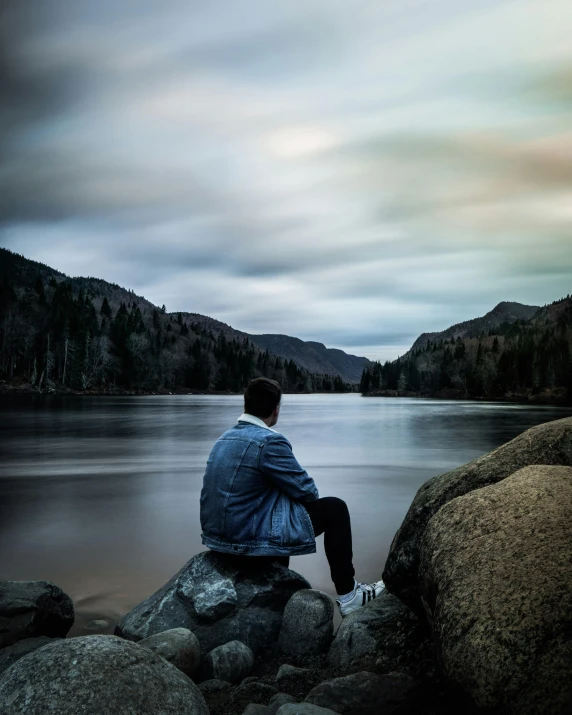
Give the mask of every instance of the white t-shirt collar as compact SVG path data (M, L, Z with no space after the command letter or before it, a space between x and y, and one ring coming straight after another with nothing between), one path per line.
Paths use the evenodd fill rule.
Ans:
M237 422L247 422L269 430L273 432L277 432L271 428L261 419L253 415L247 413L243 413L238 419Z

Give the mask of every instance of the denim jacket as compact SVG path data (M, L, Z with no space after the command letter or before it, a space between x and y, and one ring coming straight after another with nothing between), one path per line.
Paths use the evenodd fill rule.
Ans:
M258 418L246 414L241 416L237 424L221 436L215 444L208 459L200 501L202 543L215 551L248 555L282 556L314 553L316 549L315 538L311 522L303 502L316 500L320 496L313 480L295 459L290 443L283 435L269 428Z

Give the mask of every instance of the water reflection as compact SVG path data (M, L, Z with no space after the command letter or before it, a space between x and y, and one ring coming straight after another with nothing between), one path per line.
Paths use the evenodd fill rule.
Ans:
M172 576L188 558L201 550L198 502L205 462L213 442L242 412L242 399L237 396L149 396L126 398L4 398L0 407L1 444L0 483L0 579L48 579L58 584L74 598L78 614L73 633L80 633L89 619L105 616L110 624ZM545 407L360 397L356 395L286 395L278 426L292 442L296 456L315 478L322 496L335 495L347 500L352 515L357 576L362 580L378 579L390 544L416 490L427 478L468 461L501 444L532 425L572 414L572 410ZM292 558L292 567L306 575L315 587L333 593L320 538L318 555Z

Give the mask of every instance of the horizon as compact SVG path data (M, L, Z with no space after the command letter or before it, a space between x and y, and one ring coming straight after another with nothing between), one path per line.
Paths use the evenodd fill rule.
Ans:
M525 0L390 0L382 5L344 0L337 3L246 0L205 4L168 0L158 9L150 0L90 3L85 0L47 0L37 9L16 4L4 10L0 27L0 245L74 276L88 272L132 290L172 312L197 312L251 334L283 334L382 362L402 356L418 337L485 314L501 301L543 306L569 293L572 280L571 213L572 182L571 83L572 51L566 31L572 7L563 0L547 0L541 5Z
M180 310L170 311L166 305L166 313L170 315L181 313L195 314L215 320L224 324L234 330L245 333L252 336L261 335L276 335L298 339L304 342L315 342L320 343L329 349L337 349L342 350L350 356L359 357L365 357L373 362L378 361L383 363L387 360L381 360L376 357L371 358L364 354L349 352L345 349L341 347L324 343L322 341L310 338L304 340L296 335L291 335L283 333L250 333L235 325L229 324L215 316L199 313L189 310ZM563 296L539 305L524 304L517 301L505 300L500 301L493 306L482 315L474 316L466 318L455 323L451 323L444 327L435 331L421 331L403 353L403 354L409 351L414 343L422 334L443 332L456 324L480 318L492 311L502 303L515 303L529 307L535 307L540 308L567 297ZM98 276L87 275L79 275L71 276L66 274L53 266L36 261L34 261L73 280L79 278L101 280L108 283L112 282ZM148 301L158 308L165 303L154 303L145 296L132 292L136 297ZM118 284L113 284L126 291L132 291L129 287ZM386 359L392 361L402 357L402 354ZM24 259L32 261L35 260L19 254ZM11 251L13 254L18 252Z

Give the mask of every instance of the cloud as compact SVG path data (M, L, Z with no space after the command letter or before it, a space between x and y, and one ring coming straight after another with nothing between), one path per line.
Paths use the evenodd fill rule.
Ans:
M72 274L93 274L132 288L170 309L207 313L248 332L281 332L382 356L403 353L418 334L483 314L501 300L545 303L569 292L572 264L569 242L572 181L571 86L572 51L566 30L572 11L565 1L434 0L392 0L388 3L238 0L232 3L168 0L159 7L150 0L90 3L85 0L46 0L34 16L27 5L12 3L4 13L0 29L0 244Z

